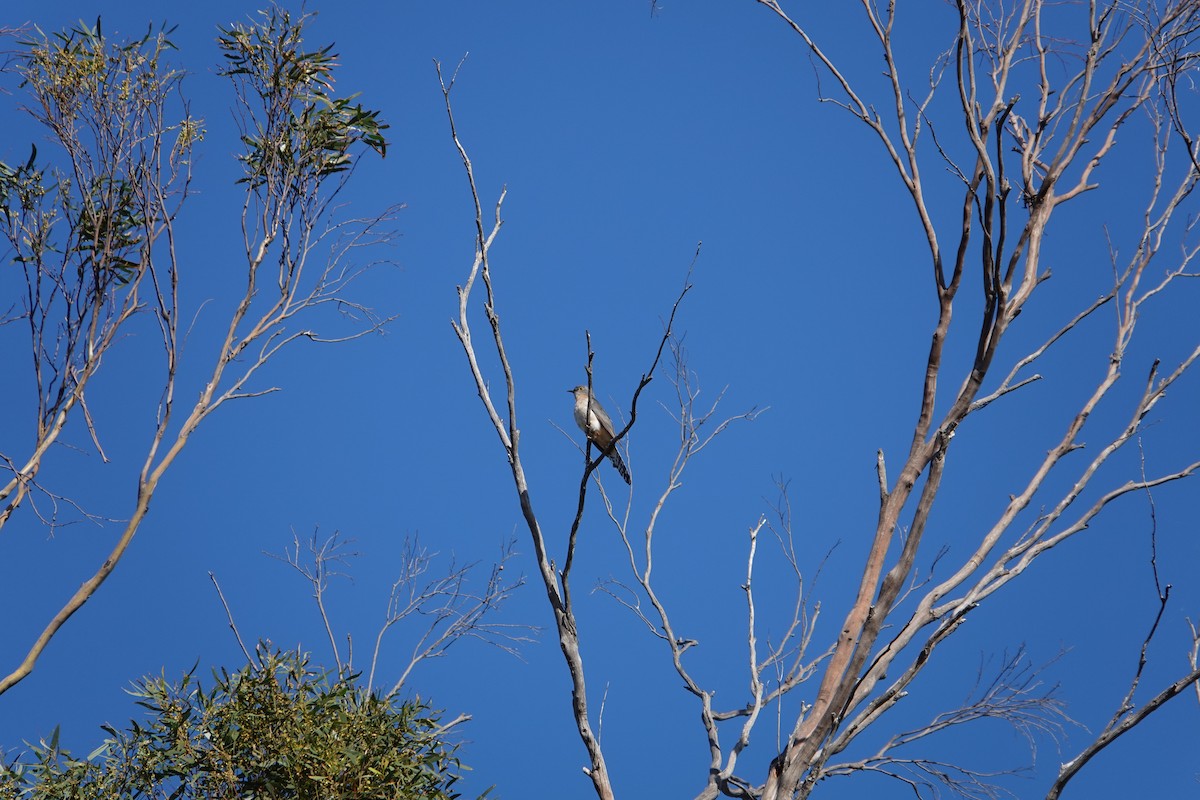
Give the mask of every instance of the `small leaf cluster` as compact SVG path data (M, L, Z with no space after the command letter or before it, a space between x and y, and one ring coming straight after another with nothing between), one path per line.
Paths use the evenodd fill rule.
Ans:
M50 139L60 145L65 155L65 168L38 167L36 146L24 168L0 163L0 206L16 262L40 264L55 252L73 264L89 298L101 301L107 288L128 284L141 270L151 220L146 209L156 201L151 190L157 168L157 139L168 130L161 121L167 99L177 88L184 74L167 63L164 55L175 48L169 38L170 30L148 31L140 39L118 42L104 37L99 18L93 27L82 22L64 31L23 40L15 66L29 100L26 110L52 133ZM179 125L172 161L184 159L203 134L199 121L187 118Z
M129 115L129 106L150 106L164 84L174 84L182 74L164 65L162 56L168 51L177 49L169 38L173 28L154 32L151 27L141 38L123 42L114 42L103 35L100 20L93 27L80 22L64 31L20 42L25 49L20 68L23 81L43 103L43 112L65 127L80 125L99 133L93 124L97 119L118 124Z
M144 721L133 720L125 731L104 725L108 738L86 758L76 758L60 746L57 730L23 758L0 766L0 800L133 800L141 797L154 800L371 800L387 798L422 798L446 800L460 796L451 790L463 767L441 735L436 714L422 702L386 699L359 689L354 676L337 676L312 668L305 654L272 650L260 644L257 662L235 672L216 671L212 690L207 691L194 679L194 669L173 685L162 678L143 678L130 691L147 713Z
M37 166L37 147L33 144L29 158L24 165L11 166L0 160L0 211L4 216L7 229L13 229L15 217L36 212L41 208L41 202L47 191L44 180L43 170ZM22 257L19 252L17 257L19 261Z
M307 14L296 17L276 6L261 12L251 24L237 23L219 29L218 44L226 61L220 73L236 80L248 116L243 122L242 140L248 150L239 156L246 171L241 181L255 187L306 187L347 169L354 163L350 150L359 141L384 156L387 144L382 132L389 126L380 120L378 110L369 110L356 101L357 96L334 97L333 72L338 65L331 44L315 50L304 50L303 29L313 15Z

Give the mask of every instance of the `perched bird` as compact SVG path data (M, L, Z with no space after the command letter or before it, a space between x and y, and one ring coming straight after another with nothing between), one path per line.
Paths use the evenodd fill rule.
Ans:
M576 423L585 433L588 439L598 446L603 454L609 458L625 482L631 485L630 475L613 442L615 432L611 419L586 386L577 386L567 391L573 394L575 399L574 416Z

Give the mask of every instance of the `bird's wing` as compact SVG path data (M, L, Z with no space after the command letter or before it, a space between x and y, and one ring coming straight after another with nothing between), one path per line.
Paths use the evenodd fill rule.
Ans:
M611 439L615 434L615 429L610 418L601 405L593 398L591 402L592 411L596 417L600 424L601 429L605 431Z

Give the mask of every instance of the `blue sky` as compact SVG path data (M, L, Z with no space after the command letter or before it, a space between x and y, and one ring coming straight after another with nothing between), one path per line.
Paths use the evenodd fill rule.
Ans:
M415 536L447 561L490 563L511 536L521 553L510 568L537 577L504 456L478 400L450 321L474 251L471 200L448 131L432 60L451 67L469 52L453 97L460 136L471 155L485 206L506 186L505 226L493 253L498 303L518 384L525 469L549 540L562 548L577 498L580 463L565 389L584 381L585 329L592 335L598 396L616 416L638 384L699 242L703 243L679 325L707 400L726 389L723 414L770 407L756 422L735 425L696 461L661 518L659 576L688 635L701 641L696 667L728 706L740 703L745 532L777 500L776 477L788 480L801 559L823 609L816 648L833 639L875 525L877 448L897 464L910 439L935 306L926 252L908 199L874 138L836 107L819 103L807 51L775 18L749 2L670 3L652 17L647 3L343 3L319 10L308 37L341 53L338 91L357 92L391 124L387 158L364 157L345 197L353 214L401 203L396 239L354 295L396 319L382 335L334 347L303 346L287 352L260 379L283 392L228 406L203 426L166 478L135 543L111 579L53 641L32 676L0 699L0 744L8 753L62 725L64 741L88 753L106 722L120 725L137 711L123 689L138 676L241 663L208 572L216 573L244 637L300 646L333 663L305 583L265 552L281 553L296 535L343 533L361 554L330 597L334 625L365 654L381 620L405 537ZM1097 732L1121 700L1155 610L1145 497L1124 498L1097 523L975 611L878 736L919 724L962 700L984 664L1023 645L1046 673L1080 723ZM518 659L471 641L417 670L410 686L449 714L472 713L462 752L470 797L495 783L497 797L592 797L569 711L568 685L542 589L531 582L504 608L499 621L544 627ZM195 385L235 292L239 235L232 97L216 70L215 25L242 19L257 7L247 3L41 2L7 2L0 24L35 23L47 32L100 15L109 36L141 35L148 22L171 22L194 114L207 121L195 188L180 227L186 313L198 315L183 367ZM605 696L603 738L619 796L684 796L701 788L707 756L696 708L652 636L592 585L624 569L620 544L593 497L584 522L575 585L594 707ZM921 568L942 543L959 555L980 535L1068 419L1069 408L1105 369L1111 319L1102 315L1038 369L1046 380L997 404L959 433ZM102 464L79 427L42 478L101 516L126 517L157 398L144 366L153 341L134 334L102 372L92 403L111 464ZM1103 224L1127 252L1128 216L1144 194L1145 155L1107 164L1098 177L1109 191L1064 209L1043 259L1055 272L1000 352L1006 365L1102 291L1109 274ZM4 528L5 672L107 551L120 528L79 523L48 535L30 513ZM1196 791L1196 695L1180 698L1085 769L1068 797L1184 796ZM1155 490L1160 576L1174 587L1139 697L1145 699L1186 670L1187 618L1200 618L1198 492L1184 481ZM646 391L630 441L635 521L649 513L674 453L670 384L661 377ZM1134 385L1156 357L1171 366L1196 345L1198 288L1187 284L1152 306L1126 364ZM1155 410L1142 442L1150 471L1178 469L1200 452L1196 375L1187 376ZM855 80L877 92L879 65L855 8L798 12ZM931 751L997 770L1022 764L1029 754L1011 731L987 722L930 742ZM954 17L944 4L919 4L898 27L902 63L918 81L953 35ZM1091 738L1073 726L1060 752L1044 740L1032 775L1008 784L1019 797L1044 793L1050 775ZM871 777L831 780L818 797L909 796L901 784ZM932 155L926 161L938 224L954 226L959 198ZM14 97L0 96L6 126L0 161L24 159L32 132L18 128ZM14 391L0 395L6 443L20 440L29 411ZM789 610L788 586L763 580L765 628ZM1139 386L1131 385L1095 414L1096 428L1121 419ZM1133 448L1105 469L1103 488L1138 477ZM405 630L384 648L383 674L407 663ZM13 330L0 330L10 371L25 369ZM774 752L766 725L747 755L763 764ZM956 386L970 342L949 351ZM606 487L625 497L614 472L602 466Z

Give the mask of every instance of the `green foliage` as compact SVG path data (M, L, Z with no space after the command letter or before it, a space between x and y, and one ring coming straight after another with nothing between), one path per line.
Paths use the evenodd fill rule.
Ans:
M34 212L39 208L41 200L46 192L42 171L37 166L37 145L32 145L29 159L23 166L11 167L0 160L0 213L3 213L7 227L11 230L14 223L14 214L20 216ZM19 262L23 257L19 251L16 257Z
M350 148L360 141L384 156L387 145L382 133L388 126L379 120L378 111L368 110L354 100L357 95L341 98L333 97L333 71L337 64L331 45L304 52L302 30L312 15L306 14L294 19L287 11L274 7L260 13L256 22L221 28L218 43L227 62L220 73L234 78L249 117L243 120L243 141L249 150L240 157L247 173L242 180L253 187L308 186L351 167Z
M170 31L151 32L132 42L111 42L104 36L98 19L94 28L81 23L66 31L22 41L16 67L30 100L27 110L48 129L67 155L68 167L61 170L36 167L36 148L23 169L0 164L0 202L17 262L41 264L54 252L71 262L93 300L100 300L109 288L128 284L139 272L155 214L147 208L156 200L145 189L161 165L157 164L160 136L169 130L176 132L171 161L178 161L202 135L198 122L189 119L172 129L163 129L161 118L168 99L177 89L183 73L170 67L163 56L175 47L168 38Z
M32 749L31 759L0 766L0 800L131 800L135 798L237 800L382 800L386 798L422 798L448 800L459 795L450 791L462 766L440 735L437 716L423 703L381 699L358 688L353 677L339 677L310 668L307 657L294 652L271 651L260 645L257 663L234 673L214 673L214 687L207 693L189 672L174 686L162 678L143 678L131 691L148 716L122 732L105 725L109 738L84 760L59 747L58 732Z
M68 128L75 124L90 126L95 119L119 126L128 116L130 106L151 108L162 84L174 85L182 74L166 67L162 57L166 51L176 49L168 37L174 28L156 33L151 29L140 39L123 43L116 43L106 40L98 18L94 29L81 22L66 31L21 42L26 49L20 68L24 83L43 104L43 110L58 125Z

